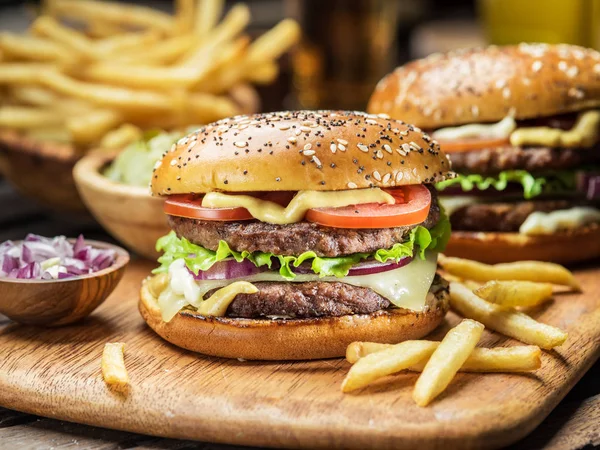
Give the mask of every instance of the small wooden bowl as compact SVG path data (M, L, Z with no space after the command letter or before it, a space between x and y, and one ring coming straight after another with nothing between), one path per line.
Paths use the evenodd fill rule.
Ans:
M86 209L76 189L72 175L72 170L80 155L71 145L65 144L38 141L9 130L0 130L0 172L11 182L19 192L38 201L42 204L58 211L77 212L84 213Z
M86 243L96 248L108 248L116 251L116 259L110 267L94 273L60 280L28 280L8 278L0 278L0 313L5 315L14 321L24 324L51 326L65 325L79 320L88 315L102 303L114 289L123 276L125 268L130 259L127 251L115 245L86 239Z
M151 196L148 188L137 187L114 182L101 174L102 170L115 158L116 154L97 151L89 154L81 159L75 166L73 174L77 188L89 210L96 219L113 237L138 254L146 258L155 260L160 255L155 249L156 240L170 231L163 209L164 199Z

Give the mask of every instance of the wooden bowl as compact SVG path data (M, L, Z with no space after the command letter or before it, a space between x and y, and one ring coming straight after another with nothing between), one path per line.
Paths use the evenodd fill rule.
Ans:
M91 153L84 157L75 165L73 174L77 188L89 210L99 223L115 238L127 247L145 258L156 260L159 254L155 249L156 240L170 231L163 209L164 199L151 196L148 188L137 187L114 182L102 175L101 171L115 158L116 154L97 151Z
M21 194L35 199L44 205L58 211L79 212L85 212L86 209L76 189L72 174L73 167L81 155L70 145L51 142L42 142L22 135L17 132L9 130L0 130L0 171L15 187Z
M116 259L110 267L94 273L61 280L28 280L8 278L0 278L0 312L16 322L35 325L56 326L68 324L79 320L88 315L102 303L114 289L121 279L124 273L125 267L130 260L129 255L123 248L110 244L86 239L86 243L96 248L106 248L116 250Z

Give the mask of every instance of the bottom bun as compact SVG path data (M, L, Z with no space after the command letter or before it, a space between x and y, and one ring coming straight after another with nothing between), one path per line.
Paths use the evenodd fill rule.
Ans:
M442 321L448 309L448 289L442 289L437 292L434 303L427 312L415 312L403 309L382 310L372 314L289 320L266 320L202 316L190 310L182 310L169 322L163 322L157 300L148 288L146 280L141 287L139 307L141 314L150 327L164 339L179 347L212 356L253 360L303 360L328 358L344 356L348 345L355 341L368 341L386 343L397 343L402 341L421 338L435 329Z
M567 264L584 261L600 257L600 224L592 224L573 230L558 232L551 235L529 236L517 233L481 232L453 231L449 242L444 253L449 256L453 256L475 260L486 263L497 263L524 260L536 260Z

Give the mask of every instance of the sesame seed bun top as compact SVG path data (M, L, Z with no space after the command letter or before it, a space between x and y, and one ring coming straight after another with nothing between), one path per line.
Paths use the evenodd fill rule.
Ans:
M598 107L600 103L600 52L573 45L521 44L517 46L491 46L484 49L473 49L433 55L407 64L398 68L379 82L369 102L368 111L372 113L383 113L398 117L425 129L433 129L445 126L498 121L510 114L517 119L543 117Z
M210 124L183 138L166 152L155 168L151 184L153 195L204 193L216 190L234 192L263 191L339 190L373 187L389 187L412 184L432 183L444 179L450 170L448 159L437 143L419 129L401 121L357 112L333 111L293 111L233 117Z

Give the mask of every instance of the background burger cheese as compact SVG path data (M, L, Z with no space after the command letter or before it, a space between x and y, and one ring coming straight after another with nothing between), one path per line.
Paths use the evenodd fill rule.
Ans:
M448 208L454 232L446 253L488 262L536 259L567 263L600 256L600 142L600 52L568 45L522 44L517 46L495 47L435 55L405 65L381 80L371 98L368 111L402 118L429 131L451 158L453 167L462 176L438 184L442 201Z
M443 249L449 235L449 223L439 206L433 184L444 180L449 172L449 162L436 143L419 129L400 121L362 113L325 111L298 111L234 117L204 127L177 142L155 167L151 186L154 195L166 196L165 209L173 232L159 240L156 246L164 252L154 276L145 281L141 293L140 310L147 323L166 340L184 348L215 356L251 359L307 359L341 356L351 341L395 342L423 337L440 323L447 310L447 283L436 274L437 252Z

